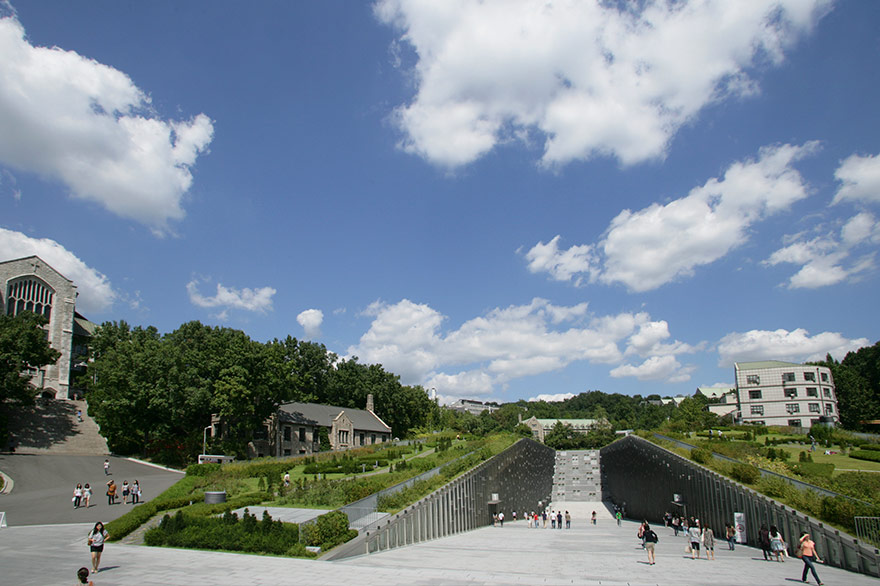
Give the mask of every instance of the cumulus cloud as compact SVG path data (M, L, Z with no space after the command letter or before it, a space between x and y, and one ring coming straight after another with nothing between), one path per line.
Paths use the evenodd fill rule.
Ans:
M613 156L626 165L663 157L668 143L681 126L696 117L707 104L757 94L758 86L749 74L756 64L781 63L786 50L827 12L831 0L753 0L749 2L702 1L625 3L609 2L547 2L536 0L506 0L423 2L416 0L381 0L374 5L378 20L395 28L401 36L393 43L395 64L413 59L412 75L417 92L411 101L395 109L394 119L403 134L402 148L438 165L450 168L471 163L504 142L521 141L528 145L543 140L542 165L554 166L598 156ZM403 56L400 49L412 50Z
M199 285L198 280L191 280L186 287L191 302L198 307L207 308L218 308L222 310L221 317L225 318L229 309L239 309L254 312L265 313L273 309L272 298L277 291L271 287L264 287L255 289L245 288L240 290L233 288L226 287L219 283L216 287L216 294L212 297L203 296L198 290Z
M635 377L640 380L647 381L662 380L668 382L687 382L695 367L684 367L671 355L653 356L638 365L624 364L611 370L610 375L615 378L628 377Z
M539 243L525 254L531 272L546 271L556 280L579 282L582 278L607 284L620 283L637 292L647 291L692 274L697 267L715 262L748 240L751 225L785 209L808 194L807 185L792 164L818 150L818 143L810 142L801 146L775 145L760 149L757 159L733 162L721 178L712 178L683 197L664 205L654 204L638 211L624 210L611 222L603 240L597 245L579 245L566 250L558 250L558 236L547 244Z
M846 200L859 201L870 203L880 203L880 155L868 156L862 156L854 154L843 161L835 172L835 177L842 183L835 196L832 203L839 203Z
M199 154L205 152L213 136L213 123L207 115L199 114L188 120L165 120L150 112L150 98L125 73L71 51L30 45L21 24L13 14L0 20L0 106L0 163L62 182L74 198L95 202L116 215L142 223L158 234L167 233L170 222L185 217L182 201L193 181L191 170Z
M826 233L811 238L803 233L789 237L790 243L775 252L761 264L768 266L774 266L785 263L801 265L800 269L790 277L787 286L792 289L801 288L809 288L813 289L836 284L852 279L874 268L875 250L866 250L880 244L880 225L872 214L863 212L849 219L840 229L839 233ZM860 249L865 253L853 257L853 253Z
M0 260L9 260L36 255L65 277L73 281L77 288L77 309L80 313L87 314L93 313L97 314L108 311L119 296L112 286L107 277L95 269L88 266L74 254L55 241L47 238L39 239L29 237L22 233L0 228Z
M305 335L310 338L315 338L319 337L321 333L320 328L322 324L324 316L322 311L317 309L309 309L298 314L296 320L304 329Z
M575 396L573 393L559 393L555 394L540 394L527 400L530 402L544 401L549 402L561 402L565 400L569 399Z
M811 337L806 329L799 328L791 331L780 329L774 331L756 330L741 333L737 332L728 334L721 339L718 345L719 367L731 367L736 362L763 360L779 360L799 363L809 361L823 360L829 352L836 360L843 359L847 352L856 350L870 344L868 338L848 339L836 332L823 332Z
M655 352L669 357L693 351L692 346L670 339L666 322L654 322L647 313L625 313L609 316L590 316L585 303L571 306L557 306L537 297L528 304L493 309L448 331L441 329L446 318L433 308L404 299L396 304L374 303L365 313L374 319L370 328L348 352L372 363L381 363L408 384L421 384L446 396L486 395L514 379L559 370L574 362L584 361L595 364L618 364L626 354L648 357ZM666 380L688 380L690 367L678 365L665 371Z

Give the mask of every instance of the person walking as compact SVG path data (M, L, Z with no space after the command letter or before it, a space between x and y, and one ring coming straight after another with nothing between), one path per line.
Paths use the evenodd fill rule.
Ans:
M815 549L815 543L811 538L810 533L804 532L799 540L799 546L798 550L804 563L801 581L807 583L807 575L809 570L819 586L823 585L816 571L814 564L816 562L822 562Z
M110 474L109 470L110 464L108 459L105 459L104 464L103 464L105 476L107 476Z
M736 531L732 524L726 524L725 535L729 545L729 550L735 550L735 545Z
M591 517L591 521L593 525L597 525L597 512L594 510L592 513Z
M698 559L700 554L701 530L695 521L692 518L689 524L687 533L691 549L692 559Z
M72 498L74 508L79 508L81 503L82 497L82 485L78 483L73 493L73 500Z
M713 530L708 526L703 529L702 540L702 544L704 549L706 553L707 560L714 560L715 556L714 551L715 539Z
M140 501L141 491L138 479L134 481L131 487L132 504L138 504Z
M674 536L677 537L679 533L681 526L681 522L680 517L676 516L672 519L671 524L674 532Z
M562 526L563 516L562 511L557 511L556 519L557 521L557 529L561 529L564 527Z
M503 528L504 518L504 513L502 512L501 511L498 515L499 522L501 527Z
M93 529L88 536L88 544L90 548L92 564L92 573L98 572L105 541L110 536L105 529L103 523L99 521L95 525Z
M643 521L639 528L637 535L641 542L641 548L646 550L645 545L646 541L645 534L645 530L648 525L647 521Z
M622 514L620 510L619 509L616 513L615 517L616 517L618 527L620 527L622 522Z
M760 547L761 547L765 562L766 561L771 561L772 554L771 553L771 549L769 531L766 524L762 524L760 529L758 533Z
M92 495L92 491L89 483L86 483L83 488L82 495L82 503L85 508L89 508L90 504L90 499Z
M647 553L649 565L655 565L655 545L659 540L657 535L646 522L644 525L644 542Z
M775 525L771 525L769 530L771 550L778 562L784 562L784 557L783 553L786 549L786 545L782 535Z
M571 517L570 513L566 509L565 514L565 519L566 529L570 529L571 527Z
M128 481L124 479L122 487L123 504L128 504L128 500L130 493L130 487Z
M117 491L117 487L114 480L110 479L107 484L107 491L106 493L108 497L108 505L112 505L115 504L116 493Z

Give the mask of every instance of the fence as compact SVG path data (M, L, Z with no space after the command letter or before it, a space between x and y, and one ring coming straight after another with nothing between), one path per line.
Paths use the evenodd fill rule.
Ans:
M530 439L521 439L511 447L477 466L438 490L398 513L383 520L376 527L363 532L355 539L335 549L321 559L332 560L372 553L455 534L492 524L492 512L503 512L508 519L514 510L542 510L549 500L552 488L555 451Z
M712 526L721 535L720 529L734 520L734 512L743 513L745 521L743 531L747 544L758 544L758 532L761 525L776 525L789 542L794 542L803 531L811 533L820 557L830 565L876 577L880 576L880 552L874 546L825 525L674 453L636 436L629 436L600 449L603 496L624 506L629 517L660 523L664 512L680 507L678 513L699 518L704 526ZM679 496L678 502L673 502L675 494Z
M859 540L872 544L876 547L880 547L880 517L866 517L856 516L855 521L856 533Z

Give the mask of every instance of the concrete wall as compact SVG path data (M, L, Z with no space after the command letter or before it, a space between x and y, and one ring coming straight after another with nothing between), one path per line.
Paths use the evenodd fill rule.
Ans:
M556 452L553 491L552 502L596 502L602 499L599 450L569 450Z
M665 511L699 518L704 526L710 526L720 536L726 523L734 523L734 511L745 514L746 541L749 545L757 546L759 529L762 524L775 525L780 529L793 555L794 545L803 530L810 532L816 544L818 555L830 565L874 576L880 576L880 552L875 548L860 542L855 538L825 525L695 463L636 436L628 436L600 450L603 498L625 506L625 514L632 519L644 519L659 524ZM673 505L673 494L682 495L683 507Z

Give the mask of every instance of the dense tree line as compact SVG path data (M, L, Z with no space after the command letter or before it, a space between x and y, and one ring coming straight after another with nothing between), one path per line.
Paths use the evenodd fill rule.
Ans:
M867 421L880 420L880 341L871 346L862 348L854 352L850 352L839 362L827 355L825 361L815 364L830 367L837 394L839 413L843 428L855 430L876 430L878 426L862 423Z
M708 425L717 423L717 417L706 410L707 400L701 396L687 398L677 408L673 403L660 404L660 395L650 395L646 397L604 393L600 391L588 391L559 402L536 401L530 402L524 400L500 405L499 409L491 413L487 411L477 415L444 409L441 415L440 425L464 432L482 434L497 431L515 431L520 421L535 417L539 419L594 419L607 420L611 430L630 429L653 429L666 424L682 430L703 429Z
M125 454L144 453L168 460L190 458L201 450L204 428L211 423L211 414L220 414L230 426L234 450L241 451L253 432L281 403L293 401L312 402L364 409L367 394L373 394L377 413L392 429L393 435L402 437L412 428L425 425L439 410L422 388L401 385L398 376L385 371L380 365L361 365L356 358L342 360L320 344L290 338L260 344L239 330L207 326L194 320L163 336L153 327L130 327L126 322L108 322L99 327L91 343L91 361L81 385L88 389L89 413L96 419L112 451Z
M48 321L45 317L29 312L24 312L14 317L0 314L0 446L6 446L8 435L8 421L11 410L21 406L32 405L39 390L31 384L30 372L55 363L61 354L50 347L43 327Z

